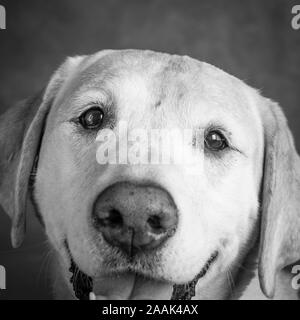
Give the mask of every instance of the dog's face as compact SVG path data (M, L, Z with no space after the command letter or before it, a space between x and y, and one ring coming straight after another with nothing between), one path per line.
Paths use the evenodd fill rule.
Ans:
M71 257L81 271L93 278L95 292L99 297L122 298L171 298L173 284L186 283L201 275L197 285L197 292L209 291L212 285L222 284L227 281L228 272L234 272L253 245L258 233L260 201L266 138L262 113L258 106L263 102L256 92L239 80L210 65L189 58L149 52L123 51L119 52L102 52L89 57L79 57L67 62L50 83L43 102L51 100L40 148L34 191L34 198L45 225L47 235L60 256L65 274L68 278ZM140 156L148 161L133 163L130 159L137 157L136 149L130 147L136 143L134 138L136 132L148 139L155 130L165 135L173 129L182 134L177 140L167 139L161 150L149 140L138 139ZM104 144L111 152L111 158L117 159L116 163L99 163L99 151ZM100 140L101 134L109 130L116 139ZM169 162L163 163L161 154L167 149L171 151ZM176 162L174 154L182 153L183 149L186 153L183 162ZM120 161L120 155L126 142L128 155ZM185 132L191 132L186 139L181 140ZM120 130L125 123L127 132ZM155 164L150 158L157 155Z
M47 234L55 246L65 257L66 269L70 264L62 242L67 241L72 256L79 268L88 275L105 279L108 274L115 273L134 272L151 278L180 283L192 281L212 256L218 254L209 271L199 282L200 288L229 270L248 242L257 218L258 200L262 163L263 142L262 125L258 119L257 111L248 96L247 88L242 83L211 66L191 59L158 54L129 52L108 54L85 66L66 84L50 112L41 150L36 180L35 196L46 226ZM150 190L141 191L142 185L159 186L173 198L178 221L175 232L158 247L149 249L143 248L129 260L128 255L121 250L118 245L110 244L93 222L96 208L95 204L103 192L119 182L133 183L132 190L144 197ZM135 129L143 129L148 132L152 129L200 129L188 142L196 151L197 160L191 170L185 163L155 164L99 164L95 158L100 145L95 136L102 130L109 127L117 134L121 121L128 124L128 135ZM125 195L122 186L112 191L115 199L108 199L110 208L132 206L132 212L137 204L129 193ZM93 129L84 128L79 117L97 116L97 106L103 111L102 125ZM225 147L213 150L205 139L209 139L213 133L223 135ZM164 192L158 193L149 200L163 202ZM141 216L148 206L145 200L139 207ZM112 295L120 292L119 286L115 285ZM170 202L162 205L171 206ZM105 286L100 282L99 288Z

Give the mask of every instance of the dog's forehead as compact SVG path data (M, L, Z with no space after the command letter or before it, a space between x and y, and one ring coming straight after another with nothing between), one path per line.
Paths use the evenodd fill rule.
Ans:
M252 126L255 110L247 98L250 88L238 79L209 64L188 57L148 51L130 50L108 52L104 54L99 53L88 57L83 61L80 69L72 79L64 93L68 98L73 97L77 104L73 103L71 107L75 109L78 104L84 105L86 100L104 93L110 96L116 102L114 107L118 110L118 115L122 118L130 117L137 112L146 119L148 114L152 119L155 114L162 115L182 121L182 125L187 126L194 125L190 122L198 123L200 119L214 121L216 117L228 117L235 118L245 126Z
M201 64L197 61L185 56L172 55L147 51L126 50L111 53L106 55L97 55L89 57L83 65L84 67L77 78L73 79L76 83L77 88L83 91L92 87L105 86L111 82L115 87L111 88L117 94L117 90L122 88L132 81L138 89L138 80L140 84L146 86L149 94L158 94L164 91L175 87L177 89L183 88L185 83L190 83L193 77L197 72ZM136 94L142 94L137 89Z

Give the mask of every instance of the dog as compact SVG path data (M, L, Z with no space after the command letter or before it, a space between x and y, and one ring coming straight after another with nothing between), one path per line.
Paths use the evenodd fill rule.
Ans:
M52 76L45 89L37 95L9 109L0 117L0 203L12 220L11 237L13 247L20 247L25 233L25 215L27 199L31 199L54 253L52 272L53 297L60 299L236 299L250 298L249 287L252 291L252 298L299 299L299 289L292 286L292 268L300 259L300 162L287 121L280 107L240 80L211 65L188 57L140 50L104 50L92 55L68 58ZM148 160L150 149L157 161L129 161L140 157L134 151L124 155L123 146L130 142L128 137L137 129L144 138L152 131L163 133L158 142L172 129L191 132L186 139L168 140L162 149L142 139L137 141L144 160ZM176 161L173 152L169 163L161 162L162 153L171 146L174 153L187 155L185 161ZM126 134L120 130L121 124L126 124Z

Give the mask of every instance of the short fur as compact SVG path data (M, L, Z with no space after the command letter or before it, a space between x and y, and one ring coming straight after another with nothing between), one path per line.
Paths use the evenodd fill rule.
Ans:
M56 254L53 283L56 298L75 298L69 282L70 257L65 245L67 240L72 257L83 272L97 279L102 287L108 286L111 272L122 272L128 269L127 263L119 252L109 247L102 237L91 225L91 209L96 197L107 187L116 181L152 182L165 188L173 196L179 211L179 225L176 233L159 252L149 254L129 267L153 280L153 287L158 278L173 283L191 282L214 250L218 250L219 256L206 275L198 282L195 299L253 298L248 293L256 290L255 298L262 297L258 285L258 276L263 293L270 298L298 298L298 293L290 284L292 274L286 270L300 258L300 163L287 122L280 107L241 81L210 65L190 58L146 51L131 50L117 51L108 50L89 56L70 58L53 74L44 92L36 97L9 109L0 119L0 202L12 220L12 245L18 248L25 234L25 206L28 194L28 183L35 159L39 158L33 195L45 226L45 231ZM203 150L197 155L198 163L191 176L182 165L102 166L96 162L97 143L94 137L87 137L70 121L81 113L85 107L96 101L106 106L112 119L111 126L117 129L119 121L127 121L130 130L137 128L206 128L213 125L226 127L234 148L220 157L208 156Z

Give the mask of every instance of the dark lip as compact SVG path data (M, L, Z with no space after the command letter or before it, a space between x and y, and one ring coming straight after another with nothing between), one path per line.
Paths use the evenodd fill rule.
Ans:
M72 274L70 281L73 286L74 293L76 297L80 300L89 300L89 295L93 290L93 279L80 270L74 260L69 247L67 240L65 240L65 246L69 256L70 260L70 266L69 270ZM216 260L219 254L217 250L212 253L212 254L200 271L193 280L187 283L183 284L173 284L173 292L170 300L191 300L191 298L195 296L195 288L199 280L204 277L212 265Z
M218 250L214 251L201 270L193 280L185 284L178 285L174 285L173 291L172 295L171 300L191 300L191 298L195 296L195 289L199 279L204 277L210 268L211 266L216 260L219 254Z

